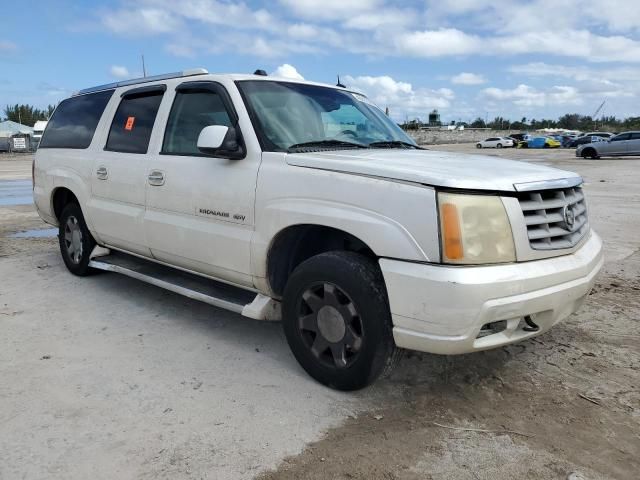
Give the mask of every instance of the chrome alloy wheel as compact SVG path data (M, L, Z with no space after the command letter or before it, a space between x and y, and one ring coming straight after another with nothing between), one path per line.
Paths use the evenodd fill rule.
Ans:
M354 304L347 294L334 284L324 282L313 285L303 292L298 309L298 327L304 342L314 357L327 366L341 369L349 366L355 361L363 346L364 334L362 322Z
M74 216L69 216L64 227L64 244L70 260L75 264L79 264L82 258L83 252L83 244L82 231L78 219Z

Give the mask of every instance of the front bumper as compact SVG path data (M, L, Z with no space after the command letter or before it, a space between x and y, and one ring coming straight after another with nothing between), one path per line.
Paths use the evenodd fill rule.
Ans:
M596 275L603 264L602 241L594 231L580 249L571 254L542 260L493 266L462 267L414 263L385 259L379 261L386 282L393 322L393 336L398 347L439 354L458 354L489 349L516 342L543 333L578 309L586 298L594 283ZM540 328L534 332L525 330L524 316L529 316ZM486 335L487 330L480 331L487 324L497 325L505 329Z

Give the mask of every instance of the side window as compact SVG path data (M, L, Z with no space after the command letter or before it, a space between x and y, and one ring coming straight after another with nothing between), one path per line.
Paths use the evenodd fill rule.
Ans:
M188 89L177 91L173 106L167 124L163 144L162 153L182 155L201 155L197 147L197 142L199 135L203 128L213 125L222 125L231 127L233 123L221 97L217 92L207 89Z
M110 151L130 153L146 153L157 113L165 90L153 89L124 95L113 119L105 149Z
M630 136L630 134L622 134L612 138L611 141L620 141L629 140Z
M61 102L48 123L38 148L61 148L84 149L89 148L99 121L113 93L113 89L96 93L72 97Z
M629 139L636 140L640 140L640 132L636 132L631 134L631 138Z

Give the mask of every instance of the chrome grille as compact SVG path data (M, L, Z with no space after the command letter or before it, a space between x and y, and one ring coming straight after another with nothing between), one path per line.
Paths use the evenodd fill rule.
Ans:
M530 192L523 192L518 195L519 202L523 212L531 248L538 250L550 250L574 247L587 232L589 228L586 203L581 186L563 189L545 190Z

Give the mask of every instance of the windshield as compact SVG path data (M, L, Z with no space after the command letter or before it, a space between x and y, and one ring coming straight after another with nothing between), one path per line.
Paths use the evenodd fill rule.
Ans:
M241 81L237 83L243 95L264 151L291 151L313 145L316 149L330 149L361 148L377 143L370 148L388 148L391 142L397 142L399 147L404 144L405 148L414 146L415 142L379 109L367 100L365 96L333 88L296 83L269 81Z

